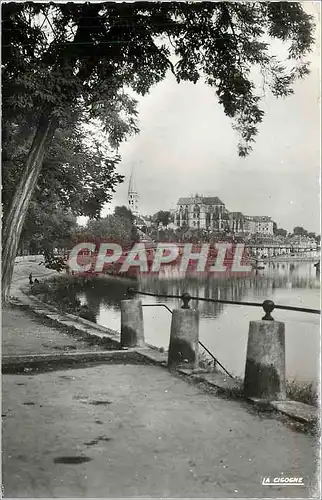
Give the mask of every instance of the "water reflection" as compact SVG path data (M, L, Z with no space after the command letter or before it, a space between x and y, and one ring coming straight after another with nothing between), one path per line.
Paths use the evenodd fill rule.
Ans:
M313 264L301 263L287 263L285 264L271 264L259 274L241 278L235 277L228 277L219 279L191 277L178 277L174 271L172 278L169 272L166 279L159 279L155 277L141 277L134 283L140 290L160 294L177 295L181 296L183 292L189 292L192 297L218 300L244 301L250 296L259 301L263 299L271 298L277 289L291 290L304 289L319 289L319 282ZM89 305L97 316L101 307L113 308L118 310L120 303L127 295L127 288L134 282L120 278L102 278L88 283L74 292ZM201 314L210 315L217 317L223 312L225 305L218 303L199 301L197 305ZM168 302L166 298L158 301Z
M275 303L301 307L320 308L319 291L319 280L314 263L300 262L272 263L251 276L238 277L212 278L185 277L170 269L159 279L151 276L138 278L135 282L118 278L98 279L74 289L76 296L88 304L95 313L98 323L110 328L119 329L120 323L120 303L127 295L127 288L134 285L142 291L181 296L183 292L189 292L192 297L220 300L259 302L271 298ZM246 351L248 326L250 320L260 319L262 315L259 308L213 303L195 300L192 305L200 310L200 338L218 357L230 371L238 375L243 374ZM290 376L310 380L318 378L319 367L319 316L285 311L274 311L274 318L286 322L286 343L287 371ZM171 316L164 308L147 307L144 311L145 330L149 342L167 348L169 337ZM142 296L143 303L166 303L172 308L181 306L181 301L176 299L148 297Z

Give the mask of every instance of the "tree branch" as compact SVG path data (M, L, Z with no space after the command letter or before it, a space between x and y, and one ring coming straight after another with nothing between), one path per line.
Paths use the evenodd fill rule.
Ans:
M221 5L222 8L225 13L234 38L235 40L235 47L238 59L238 63L241 67L241 58L239 48L238 37L236 34L233 21L228 7L226 3L224 1Z

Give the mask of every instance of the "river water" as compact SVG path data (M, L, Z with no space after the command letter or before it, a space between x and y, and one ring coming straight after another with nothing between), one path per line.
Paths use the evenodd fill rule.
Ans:
M313 262L280 262L267 264L264 270L254 272L252 276L240 278L215 278L199 279L190 277L185 279L175 276L173 270L169 269L171 275L158 279L151 277L142 278L133 285L143 291L164 294L180 295L184 292L189 292L191 296L239 301L260 302L266 299L272 299L276 304L320 309L320 281ZM200 309L200 340L233 375L244 376L249 321L260 319L263 315L263 309L257 307L217 304L192 300L191 306ZM300 381L317 382L319 378L320 368L320 315L306 313L280 310L274 310L273 315L274 319L285 322L286 328L286 370L288 379L296 379ZM96 284L77 295L82 303L87 303L95 313L99 324L120 331L120 301L126 297L129 280L120 278L112 279L104 281L104 286ZM167 349L169 342L171 315L164 307L144 307L144 323L146 342L153 345ZM182 305L179 300L142 296L143 304L165 303L172 309Z

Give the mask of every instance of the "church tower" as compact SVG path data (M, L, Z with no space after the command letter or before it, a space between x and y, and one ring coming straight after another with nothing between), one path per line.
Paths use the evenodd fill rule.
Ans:
M134 178L134 169L132 169L131 175L129 183L128 194L128 207L134 215L138 215L139 209L138 211L138 206L139 196L136 190Z

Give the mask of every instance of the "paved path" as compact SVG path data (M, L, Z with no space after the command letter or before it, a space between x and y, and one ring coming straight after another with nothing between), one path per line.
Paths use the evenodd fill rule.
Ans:
M25 310L17 306L3 306L2 311L2 355L7 356L13 356L25 354L40 354L64 352L69 351L73 352L95 350L102 350L102 347L98 345L89 345L87 341L80 340L70 334L66 333L63 329L50 326L43 324L43 320L31 312Z
M314 478L314 438L294 432L279 422L252 414L240 403L221 399L207 394L161 367L130 365L103 365L98 367L54 372L34 375L3 375L3 477L5 497L129 497L133 496L168 497L210 497L214 498L241 497L309 497L308 489L303 487L270 487L261 485L261 477L287 475ZM64 457L81 457L85 463L66 464Z
M309 498L309 489L302 487L268 487L261 484L261 477L285 475L307 477L312 481L315 473L315 442L313 438L293 431L278 421L254 414L243 404L214 397L160 367L131 365L108 365L96 366L28 375L3 375L2 432L4 497L42 498L47 497L129 497L133 496L164 497L209 497L213 498L242 497L293 497ZM88 345L75 339L54 327L45 326L29 313L18 308L6 307L3 312L3 354L18 354L55 352L73 345L78 349L88 350ZM71 462L79 459L82 463L65 463L67 458Z
M10 290L10 294L17 297L21 294L20 289L21 286L29 284L29 276L31 272L34 278L38 278L40 281L46 277L62 275L64 274L53 270L45 268L43 265L39 265L40 262L24 261L15 264L13 274Z
M38 261L33 261L31 257L31 261L24 261L16 263L15 262L12 280L12 284L16 283L19 279L25 279L27 285L28 281L29 282L28 278L30 273L32 273L34 277L42 277L52 275L61 275L64 273L59 273L55 270L46 268L45 266Z
M44 354L64 352L69 351L73 352L77 351L102 350L102 347L98 345L89 345L89 343L76 338L62 329L54 326L50 326L30 311L23 309L19 306L3 305L2 310L2 355L9 356L32 354ZM41 280L49 276L58 275L57 272L44 268L44 266L39 266L37 262L22 262L15 265L11 289L11 295L18 297L22 295L19 287L28 285L29 281L28 277L30 273Z

